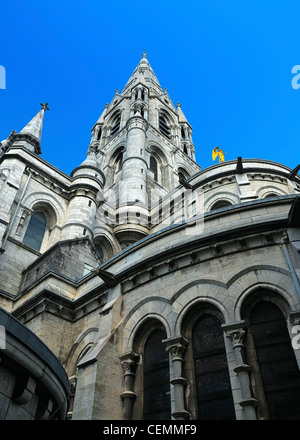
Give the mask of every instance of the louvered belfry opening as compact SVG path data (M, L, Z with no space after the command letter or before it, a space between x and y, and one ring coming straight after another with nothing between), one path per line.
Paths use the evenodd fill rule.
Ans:
M167 137L170 138L170 136L171 132L169 127L164 117L160 116L159 119L159 128L162 134L163 134Z

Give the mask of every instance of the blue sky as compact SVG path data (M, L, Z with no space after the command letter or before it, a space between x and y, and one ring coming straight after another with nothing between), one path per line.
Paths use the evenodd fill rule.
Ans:
M186 116L192 126L197 162L204 168L212 165L211 150L217 146L227 153L224 159L229 160L239 157L274 160L293 168L300 163L300 89L292 88L292 67L300 64L300 2L292 0L283 1L273 0L152 0L148 2L133 0L108 2L104 1L16 1L1 4L0 53L0 64L6 71L6 89L0 89L0 140L5 139L13 129L19 132L40 109L40 102L49 102L50 112L46 111L42 139L42 157L68 174L85 159L92 127L100 115L106 103L111 101L117 88L122 90L145 50L149 61L162 87L167 88L174 105L179 101Z

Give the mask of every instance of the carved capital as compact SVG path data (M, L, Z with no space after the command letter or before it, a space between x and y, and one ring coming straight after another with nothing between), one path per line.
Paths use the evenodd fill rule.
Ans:
M178 338L168 339L163 341L166 347L166 350L171 354L172 360L172 361L177 360L183 360L187 345L187 341L183 338L179 337Z
M244 329L237 329L233 330L227 331L226 336L231 340L233 344L233 348L237 347L238 346L242 346L244 345L244 341L246 334L246 330Z
M120 357L121 362L124 372L124 374L130 374L134 375L138 366L139 361L140 357L138 354L134 353L128 353L130 354L126 354Z
M186 346L182 346L184 345L178 343L178 344L168 347L167 346L167 350L171 355L173 360L174 358L183 360L186 349Z

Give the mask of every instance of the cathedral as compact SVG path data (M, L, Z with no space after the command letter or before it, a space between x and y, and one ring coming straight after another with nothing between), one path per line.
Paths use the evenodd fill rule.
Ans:
M144 52L123 90L116 90L112 100L95 119L85 160L68 175L42 159L42 128L47 119L48 104L44 104L30 122L19 132L13 130L0 146L0 419L119 420L260 420L300 419L300 353L297 334L300 326L300 164L293 169L279 163L260 159L222 160L203 170L196 162L192 129L179 102L175 105L160 84Z

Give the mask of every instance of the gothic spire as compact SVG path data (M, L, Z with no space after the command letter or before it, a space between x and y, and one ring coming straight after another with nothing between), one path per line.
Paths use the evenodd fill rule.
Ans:
M147 58L146 52L144 51L141 59L134 71L130 77L122 93L123 94L133 87L139 82L143 83L149 87L154 87L159 93L163 92L162 88Z
M181 123L188 123L188 122L181 108L181 105L178 101L177 106L177 112L180 124Z
M18 133L14 137L13 145L19 144L24 144L28 148L38 154L41 154L41 149L40 145L43 125L44 114L46 110L49 110L48 103L44 104L41 103L42 108L40 110L24 128Z

